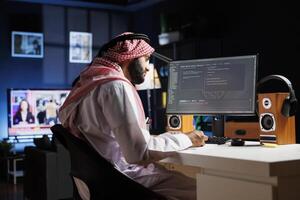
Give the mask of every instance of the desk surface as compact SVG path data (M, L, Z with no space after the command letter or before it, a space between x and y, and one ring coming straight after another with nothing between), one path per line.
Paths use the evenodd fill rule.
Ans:
M231 146L228 144L221 145L211 144L207 144L203 147L191 148L178 152L174 157L165 159L162 161L165 162L194 166L209 169L252 175L261 176L277 176L300 175L300 144L283 145L279 145L275 148L265 147L257 145L254 145L250 142L243 146Z

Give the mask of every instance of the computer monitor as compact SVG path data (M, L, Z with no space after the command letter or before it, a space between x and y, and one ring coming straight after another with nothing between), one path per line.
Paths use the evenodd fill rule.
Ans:
M248 55L244 56L224 57L215 58L172 61L169 65L169 71L168 94L166 114L183 114L216 115L239 115L246 116L255 115L256 105L256 92L257 70L257 55Z
M43 135L48 135L51 137L52 133L50 127L57 123L60 123L58 116L58 109L63 103L70 91L70 89L23 89L12 88L7 90L8 97L7 100L8 110L7 114L8 118L8 136L11 140L13 137L17 141L23 141L25 142L36 137L40 137Z

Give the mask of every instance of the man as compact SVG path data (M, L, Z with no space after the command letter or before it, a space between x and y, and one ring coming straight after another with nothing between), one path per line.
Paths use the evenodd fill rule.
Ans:
M70 130L76 137L85 137L88 141L97 151L100 154L114 165L119 170L133 179L154 191L159 193L171 199L196 199L196 193L195 180L187 177L179 173L170 171L159 165L153 162L169 156L176 151L184 149L193 146L202 146L207 138L201 131L196 131L186 134L180 133L176 134L168 133L161 134L157 136L152 136L146 128L145 116L142 104L134 85L142 83L148 70L149 59L154 50L144 39L129 39L124 41L120 41L96 57L89 66L80 73L80 77L73 88L60 110L59 115L62 125ZM76 184L78 188L80 195L88 199L89 194L87 189L81 181L76 180ZM120 35L133 34L127 32Z

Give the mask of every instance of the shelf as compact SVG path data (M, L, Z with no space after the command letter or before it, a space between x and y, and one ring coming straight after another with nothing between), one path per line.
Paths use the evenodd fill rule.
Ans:
M7 178L9 181L9 177L12 176L13 176L13 181L15 185L18 177L23 177L24 175L24 171L22 170L17 170L17 162L19 161L23 161L24 159L24 155L17 155L13 156L7 157ZM10 164L11 160L13 163L13 168L11 171L10 167Z
M16 170L18 171L13 172L15 171L8 171L8 174L11 175L18 177L23 177L24 175L24 171L22 170Z

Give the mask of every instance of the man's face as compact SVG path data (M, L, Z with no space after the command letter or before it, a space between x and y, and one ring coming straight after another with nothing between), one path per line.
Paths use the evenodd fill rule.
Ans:
M149 71L149 56L144 56L133 60L129 65L128 68L129 74L131 78L131 82L134 84L140 84L144 82L147 71Z

